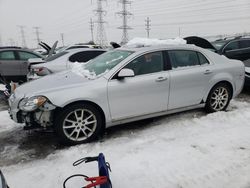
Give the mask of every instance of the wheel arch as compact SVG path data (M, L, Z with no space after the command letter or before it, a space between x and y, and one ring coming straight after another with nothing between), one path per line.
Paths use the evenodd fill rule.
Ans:
M223 83L228 85L230 89L230 93L231 95L230 94L231 99L232 99L234 92L233 85L230 81L226 80L223 80L219 81L215 83L211 86L206 94L206 95L203 100L204 103L206 101L209 94L213 88L219 84L222 84Z
M61 107L57 107L55 110L55 114L60 113L60 111L69 106L76 104L82 103L91 105L95 107L100 113L102 117L103 123L103 127L104 125L103 129L107 128L106 127L106 117L104 112L102 108L97 104L91 101L87 100L77 100L79 101L74 101L65 105L66 106Z

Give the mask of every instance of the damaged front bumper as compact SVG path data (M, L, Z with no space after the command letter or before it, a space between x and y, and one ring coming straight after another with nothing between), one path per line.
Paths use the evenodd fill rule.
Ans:
M19 107L19 104L22 99L19 100L14 98L16 97L12 95L9 99L9 114L11 118L12 119L17 123L24 123L29 127L34 127L32 126L38 127L38 125L41 127L45 128L51 126L53 121L53 117L54 111L56 108L56 106L52 104L48 101L47 100L44 104L33 111L29 111L29 112L21 110Z

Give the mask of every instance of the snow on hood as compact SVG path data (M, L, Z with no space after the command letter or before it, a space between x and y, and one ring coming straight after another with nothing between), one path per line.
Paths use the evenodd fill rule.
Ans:
M146 46L164 45L175 45L186 44L186 40L183 39L179 37L178 37L174 39L167 39L163 40L157 39L139 38L135 38L129 41L125 46L131 47Z
M84 69L84 65L83 64L78 62L74 62L72 65L71 70L72 72L80 76L87 77L85 78L92 79L96 79L97 76L96 75L94 72L90 72L89 70Z
M106 70L104 73L97 75L94 73L96 72L90 72L89 70L85 69L84 70L84 66L86 63L83 64L78 62L76 62L72 64L71 71L75 74L79 76L80 76L90 79L88 80L93 80L100 77L108 72L110 70ZM111 62L106 62L107 64ZM115 61L115 60L116 59L112 60ZM88 60L87 64L89 62Z

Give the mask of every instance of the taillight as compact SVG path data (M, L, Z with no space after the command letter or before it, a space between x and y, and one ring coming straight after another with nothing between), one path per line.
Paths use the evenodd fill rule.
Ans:
M43 71L43 67L39 67L41 68L34 68L33 70L35 73Z

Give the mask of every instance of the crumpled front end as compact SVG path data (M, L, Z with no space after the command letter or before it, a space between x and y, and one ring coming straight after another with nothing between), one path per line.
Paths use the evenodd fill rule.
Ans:
M19 96L15 93L14 93L10 96L9 101L9 112L11 119L12 119L17 123L24 123L26 124L26 128L40 127L44 127L45 128L51 126L53 121L53 117L54 111L56 108L56 106L52 104L49 100L44 97L44 101L38 98L42 96L32 97L26 98L23 96Z

